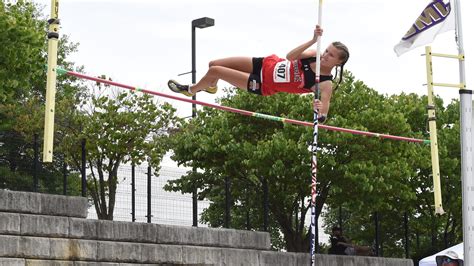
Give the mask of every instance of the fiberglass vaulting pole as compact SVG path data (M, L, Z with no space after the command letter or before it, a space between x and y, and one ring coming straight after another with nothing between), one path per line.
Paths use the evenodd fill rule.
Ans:
M315 252L316 254L316 247L318 244L317 223L316 208L316 202L317 192L316 188L317 180L317 152L318 130L318 110L315 108L313 108L314 119L313 122L313 140L311 152L312 156L311 171L311 223L310 227L311 233L310 241L311 263L312 266L316 265ZM317 40L316 62L315 81L315 89L314 94L315 100L319 98L320 65L321 36L319 36ZM319 0L318 13L318 25L321 26L322 22L322 0Z

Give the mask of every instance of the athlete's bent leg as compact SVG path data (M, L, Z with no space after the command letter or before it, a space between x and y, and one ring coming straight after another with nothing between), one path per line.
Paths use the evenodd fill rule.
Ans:
M219 66L228 68L243 72L250 73L252 72L253 68L252 61L252 57L227 57L229 58L225 58L214 60L209 62L209 68L213 67L214 66ZM210 87L216 87L217 85L218 80L217 78L210 83Z
M243 72L251 73L253 69L252 58L253 57L231 57L227 58L219 59L209 62L209 67L218 66L220 66L236 70Z
M247 85L250 73L240 71L233 69L220 66L212 66L199 82L189 88L193 94L212 86L214 81L221 79L233 85L233 86L247 90Z

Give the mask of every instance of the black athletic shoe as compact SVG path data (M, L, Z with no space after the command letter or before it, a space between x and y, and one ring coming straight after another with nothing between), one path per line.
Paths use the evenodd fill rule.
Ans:
M191 97L195 94L190 93L189 90L189 85L183 85L174 80L169 80L168 83L168 87L174 92L183 94L189 97Z

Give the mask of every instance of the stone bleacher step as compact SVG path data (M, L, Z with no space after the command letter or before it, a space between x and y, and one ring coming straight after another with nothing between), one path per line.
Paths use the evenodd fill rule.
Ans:
M212 266L212 264L175 264L167 263L153 264L131 263L125 263L103 262L96 262L74 261L66 261L44 260L27 259L17 258L0 258L0 266L149 266L153 265L166 266Z
M147 243L185 245L217 247L228 247L245 249L270 250L270 235L266 232L261 232L227 229L222 229L199 227L190 227L145 223L114 221L96 220L92 220L80 218L26 214L8 213L0 212L0 234L11 235L63 238L91 240L114 241Z
M155 244L90 240L36 237L26 236L0 235L0 258L22 258L28 260L68 261L78 261L151 264L159 264L163 263L181 265L191 264L222 265L305 265L310 256L306 253L287 253L271 251L230 248L222 248L180 245Z
M62 216L83 218L87 218L87 209L88 207L87 198L70 196L55 195L27 192L22 192L0 189L0 211L6 212L21 213Z
M204 228L140 223L95 220L87 220L87 198L0 190L0 266L47 266L81 266L85 265L100 266L169 265L256 265L267 266L308 265L310 257L308 253L279 252L270 250L270 237L269 233L227 229ZM316 264L329 266L342 265L364 266L368 265L379 266L413 266L413 261L408 259L398 259L350 256L337 256L316 254Z

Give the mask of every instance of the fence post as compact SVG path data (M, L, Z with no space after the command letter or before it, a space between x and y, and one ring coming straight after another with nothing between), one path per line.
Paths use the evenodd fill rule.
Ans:
M246 230L251 230L251 226L250 211L250 205L251 207L249 193L247 188L244 188L246 197L244 206L246 210Z
M409 231L408 222L408 214L406 211L404 214L404 220L405 238L405 258L409 258L409 234L408 229Z
M378 212L374 212L374 216L375 232L375 256L379 257L379 219L378 215L379 216Z
M68 175L67 170L66 157L64 154L63 159L63 195L67 195L67 185L68 187L67 180Z
M246 210L246 230L251 230L250 214L249 207L247 207ZM247 200L247 204L249 204L248 202Z
M269 191L268 186L267 179L265 176L262 181L263 191L263 230L267 232L268 230L268 224L269 216L268 218L269 212L269 202L268 204Z
M197 192L197 188L194 187L193 189L192 196L192 209L193 225L191 226L197 227L198 225L198 207ZM196 173L196 169L197 168L193 167L193 173Z
M339 214L338 221L338 225L341 229L342 230L343 223L342 212L342 205L340 205L339 208Z
M82 193L81 192L82 197L86 197L87 195L87 191L86 172L86 140L84 137L81 142L81 156L82 164L81 169Z
M147 173L147 217L147 223L151 223L151 216L152 218L151 211L151 168L150 164L148 164Z
M134 222L136 221L135 212L135 203L136 205L135 198L135 164L132 164L132 175L131 177L132 181L131 186L132 186L131 190L131 194L132 200L131 198L132 210L132 214L131 212L132 218L132 222Z
M39 185L38 176L38 172L39 156L39 152L38 135L36 132L34 135L34 140L33 147L34 151L33 170L33 190L34 192L38 192Z
M380 246L379 239L380 241L379 236L379 219L378 212L374 212L375 231L375 255L378 256L380 255L379 250L379 244Z
M416 246L418 250L420 247L420 236L418 230L416 232Z
M231 194L230 189L231 191L231 185L230 178L231 177L227 176L225 178L225 209L224 226L225 228L229 228L231 221L231 216L230 212L231 206Z
M295 228L299 228L299 205L298 207L299 202L296 200L293 207L294 213L294 226Z

